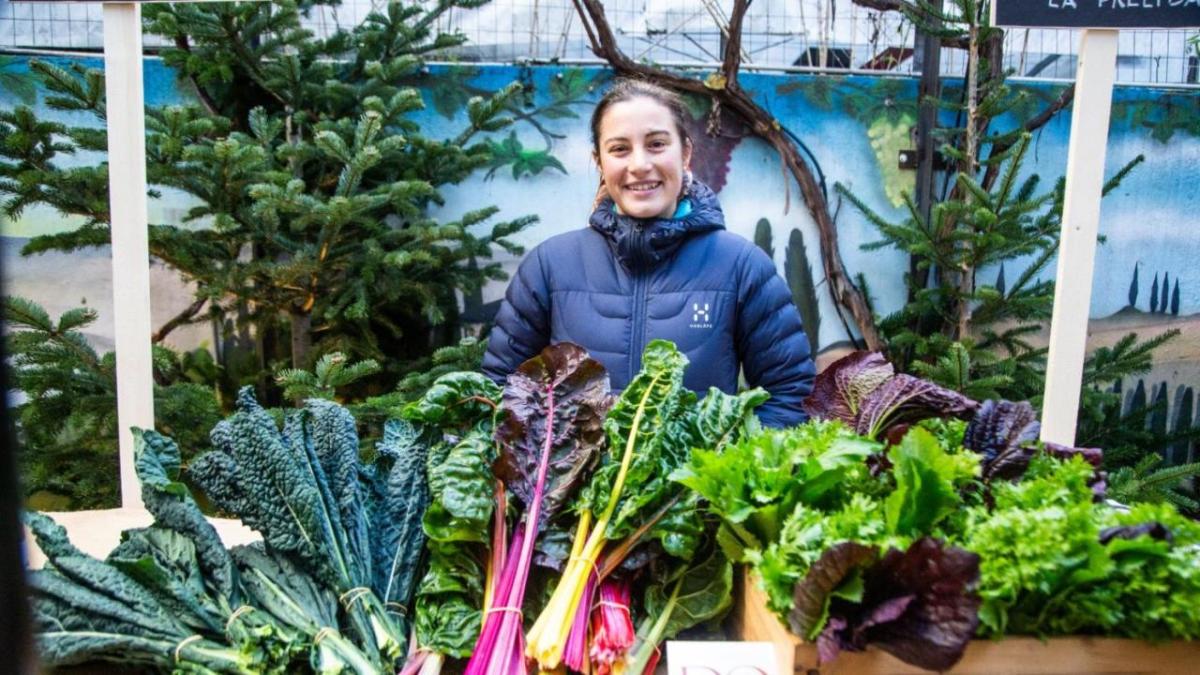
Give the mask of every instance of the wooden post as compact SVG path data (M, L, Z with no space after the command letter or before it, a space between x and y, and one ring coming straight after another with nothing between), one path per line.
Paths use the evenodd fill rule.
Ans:
M123 508L143 508L139 486L134 468L132 427L154 428L153 381L150 337L152 332L150 309L147 197L144 118L143 67L140 4L122 3L103 4L110 212L112 250L117 397L121 496Z
M1074 445L1086 342L1094 266L1115 70L1118 30L1085 29L1082 34L1070 133L1061 238L1059 248L1041 432L1042 440L1068 445Z

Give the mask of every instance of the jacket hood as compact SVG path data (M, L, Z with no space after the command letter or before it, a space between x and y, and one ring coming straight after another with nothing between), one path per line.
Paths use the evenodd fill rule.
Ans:
M654 267L671 256L686 239L697 234L725 228L723 213L714 192L708 186L693 180L685 199L690 202L691 210L679 218L636 218L617 213L612 197L603 198L589 219L590 226L605 237L623 266L630 271L643 271Z

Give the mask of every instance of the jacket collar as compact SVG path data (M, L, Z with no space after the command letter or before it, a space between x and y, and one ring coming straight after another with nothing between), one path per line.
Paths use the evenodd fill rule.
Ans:
M724 229L724 216L714 192L701 182L693 181L685 198L690 201L691 209L679 209L685 213L681 217L640 219L618 213L611 197L603 198L589 219L590 226L603 235L624 267L631 271L644 271L653 268L671 256L686 239L693 235L710 231Z

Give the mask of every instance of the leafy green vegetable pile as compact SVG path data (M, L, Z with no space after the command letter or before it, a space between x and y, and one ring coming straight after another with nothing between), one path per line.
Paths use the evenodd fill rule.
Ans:
M640 675L654 671L661 641L718 619L730 608L735 562L752 564L774 610L801 637L816 642L822 660L874 645L916 665L941 671L955 664L972 636L1098 634L1161 640L1200 638L1200 526L1160 503L1118 510L1104 504L1099 451L1038 443L1036 413L1025 403L975 401L916 378L898 374L877 354L854 353L821 374L805 406L814 421L789 430L761 430L752 412L767 396L760 390L699 397L682 386L687 360L668 342L649 344L641 373L620 393L612 392L604 369L575 344L553 345L520 367L501 388L478 373L448 372L390 422L370 461L362 460L353 416L332 401L314 399L283 415L282 425L244 389L235 414L211 430L212 451L192 461L187 474L209 502L263 534L256 544L226 549L180 479L180 449L167 437L137 429L137 470L153 526L128 531L105 561L86 556L45 516L29 513L28 522L50 563L31 574L42 654L50 666L106 660L186 673L385 673L435 675L452 659L470 675L524 675L529 669Z
M992 400L981 405L929 383L898 374L877 354L855 353L834 364L819 377L806 407L815 420L796 428L752 435L718 453L698 449L671 477L698 492L721 521L717 538L728 557L752 565L766 591L770 608L799 636L816 642L822 662L873 645L919 667L944 671L956 662L973 636L1095 634L1159 640L1200 638L1200 526L1165 504L1142 504L1119 510L1104 503L1099 451L1038 443L1036 415L1028 404Z
M697 451L716 454L758 428L752 412L767 396L759 389L732 396L713 389L702 400L681 385L687 361L670 343L658 341L646 348L643 372L619 395L612 392L604 369L575 344L554 345L521 366L502 389L478 373L446 373L386 427L370 461L362 461L353 416L332 401L314 399L284 415L282 425L244 389L235 414L211 430L213 449L187 466L188 477L213 505L261 533L262 542L226 550L180 479L180 452L173 441L154 432L138 430L137 468L154 525L124 533L123 543L103 562L71 547L62 529L41 514L29 514L29 522L50 562L33 573L40 646L49 666L106 660L176 672L215 673L437 673L449 659L471 658L466 670L492 675L526 672L525 634L543 608L562 620L547 624L556 659L577 670L638 673L653 671L661 641L722 616L731 606L733 565L716 541L716 520L703 516L698 495L668 477Z

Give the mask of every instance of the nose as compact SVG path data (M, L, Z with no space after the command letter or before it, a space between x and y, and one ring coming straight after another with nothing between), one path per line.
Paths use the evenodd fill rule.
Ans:
M651 169L651 164L648 151L641 147L635 147L632 153L631 162L631 170L644 172Z

